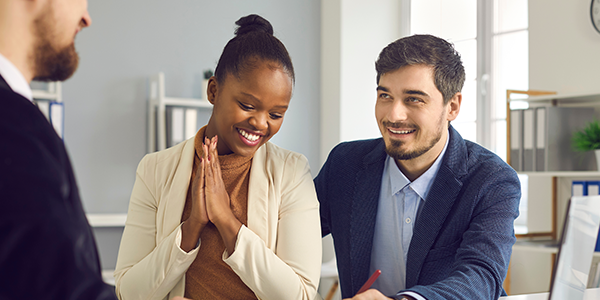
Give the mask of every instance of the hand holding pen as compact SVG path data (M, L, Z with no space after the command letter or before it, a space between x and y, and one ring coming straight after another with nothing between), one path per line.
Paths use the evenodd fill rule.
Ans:
M367 281L361 288L357 293L351 300L378 300L383 299L387 300L391 298L385 296L375 289L369 289L372 285L379 276L381 274L381 270L376 270ZM344 300L351 299L348 298Z

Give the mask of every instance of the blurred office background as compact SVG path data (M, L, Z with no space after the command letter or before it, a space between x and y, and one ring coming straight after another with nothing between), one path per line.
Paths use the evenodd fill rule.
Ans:
M76 46L81 57L79 71L61 87L64 106L64 139L72 159L86 212L96 218L108 215L125 217L138 163L147 152L149 79L160 71L165 73L165 92L168 97L201 98L203 71L214 68L224 46L234 35L234 21L255 12L272 22L277 37L285 44L292 57L296 73L296 84L291 104L281 131L271 140L276 144L307 156L315 176L332 147L341 141L380 137L374 116L376 88L374 62L383 47L398 38L417 33L429 33L445 38L454 43L462 55L467 74L461 114L453 124L465 138L476 141L506 159L506 89L536 89L567 93L597 91L597 71L599 67L600 34L593 29L589 17L589 0L376 0L370 1L348 0L225 0L221 1L175 0L171 1L141 0L119 1L89 1L89 11L94 24L77 35ZM95 232L100 250L103 269L113 270L123 225L116 221L97 226ZM324 262L333 258L331 238L324 241Z

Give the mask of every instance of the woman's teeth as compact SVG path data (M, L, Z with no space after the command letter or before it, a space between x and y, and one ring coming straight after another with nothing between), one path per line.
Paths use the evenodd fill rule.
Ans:
M238 129L238 132L247 139L252 142L258 140L260 136L259 135L251 134L247 132L242 129Z

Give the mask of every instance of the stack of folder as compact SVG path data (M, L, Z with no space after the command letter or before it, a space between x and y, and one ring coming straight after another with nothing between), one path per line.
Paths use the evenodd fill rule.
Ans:
M194 136L199 128L198 123L198 109L194 107L180 107L170 106L166 108L166 126L167 148L171 147L184 141Z
M583 153L574 151L571 140L573 133L583 128L588 123L594 120L594 109L589 107L565 107L545 106L541 107L510 111L510 164L517 172L572 171L589 171L596 170L595 158L593 153Z

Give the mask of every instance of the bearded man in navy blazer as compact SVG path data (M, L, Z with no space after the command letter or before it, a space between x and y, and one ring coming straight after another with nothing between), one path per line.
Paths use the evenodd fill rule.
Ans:
M114 288L103 282L95 242L81 203L76 182L64 144L44 116L32 101L32 92L28 83L34 78L47 81L65 80L75 72L79 59L74 46L74 38L79 31L91 24L86 0L0 0L0 287L0 299L116 299Z
M376 119L383 138L342 143L334 148L314 181L321 206L322 236L332 233L343 298L364 299L495 299L505 294L502 285L509 263L512 246L515 241L513 223L518 214L520 185L516 172L495 154L472 142L464 140L449 123L457 117L460 110L465 73L460 57L451 44L442 39L429 35L416 35L395 41L382 50L376 63L377 81ZM354 296L372 273L379 268L382 272L371 288L364 293Z

